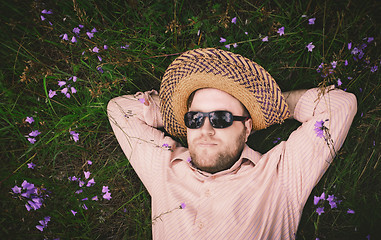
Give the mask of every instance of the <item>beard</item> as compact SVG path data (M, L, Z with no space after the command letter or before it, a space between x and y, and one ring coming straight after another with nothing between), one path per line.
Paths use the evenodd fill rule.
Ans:
M231 168L234 164L240 157L246 142L245 129L238 136L237 138L233 140L231 144L227 146L218 145L218 149L213 149L214 147L209 148L211 149L197 149L194 144L189 144L189 150L193 165L197 168L201 170L212 174L221 171Z

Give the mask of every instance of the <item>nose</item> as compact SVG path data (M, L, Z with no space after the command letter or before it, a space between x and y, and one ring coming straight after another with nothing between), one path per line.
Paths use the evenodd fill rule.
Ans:
M202 134L209 135L213 135L215 134L215 130L212 126L208 117L205 117L203 125L200 128L200 129L202 133Z

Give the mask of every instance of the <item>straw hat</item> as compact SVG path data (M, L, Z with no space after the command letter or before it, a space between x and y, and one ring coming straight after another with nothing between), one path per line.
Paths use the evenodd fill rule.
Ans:
M224 91L228 93L240 101L247 109L253 121L253 130L258 130L263 129L275 123L282 123L289 115L288 107L279 87L269 73L263 68L254 62L240 55L218 49L210 48L187 51L174 60L167 69L163 77L160 89L160 108L163 119L164 126L167 132L173 136L182 138L186 136L186 127L184 121L184 114L188 111L187 106L188 99L192 92L199 89L206 88L215 88Z

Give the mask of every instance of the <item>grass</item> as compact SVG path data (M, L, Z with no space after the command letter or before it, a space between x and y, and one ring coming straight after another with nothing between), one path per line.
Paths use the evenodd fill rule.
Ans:
M267 69L276 80L283 91L336 84L339 77L343 84L339 87L356 94L358 102L358 111L346 141L332 165L315 188L305 206L297 235L297 239L367 239L368 234L374 240L381 236L378 225L381 221L380 142L380 70L371 73L371 67L380 66L380 4L376 1L268 1L188 1L182 0L162 1L34 1L28 2L17 0L5 2L1 28L0 109L1 116L0 135L2 167L0 171L1 199L0 232L2 239L151 239L150 197L131 167L114 137L106 115L106 105L110 99L119 95L159 88L162 75L169 64L180 54L189 49L204 47L217 47L225 49L224 45L238 43L238 47L230 47L231 51L252 59ZM256 133L249 140L250 146L263 153L272 148L279 137L283 141L299 124L294 121L287 121L281 126L274 126ZM27 211L25 207L26 199L10 190L16 185L20 186L24 180L35 184L47 196L40 209ZM325 213L318 217L312 196L319 196L323 192L334 195L342 201L335 210L324 201ZM68 177L75 176L84 178L83 171L90 171L96 183L93 187L84 187L84 193L74 194L79 188L78 183L68 181ZM66 81L78 91L68 99L60 91L57 81ZM367 44L363 58L356 61L351 51L363 43ZM338 61L337 67L326 78L315 70L324 61L323 73L328 73L332 61ZM42 233L34 227L47 215L52 219ZM71 43L72 29L84 24L76 43ZM26 137L33 130L41 131L35 144L31 144ZM102 199L102 186L109 186L112 200ZM91 39L84 33L96 27L97 31ZM79 141L75 142L69 131L79 132ZM276 30L285 26L285 35L280 37ZM311 41L316 47L309 53L306 46ZM24 122L27 116L35 118L35 122L31 124ZM97 195L100 201L81 201ZM43 9L52 9L53 14L40 14ZM52 98L48 96L50 90L57 90L57 95ZM314 25L307 24L309 18L317 18ZM36 163L35 169L28 169L27 163ZM64 32L70 36L69 41L62 40ZM79 77L76 82L67 80L73 76ZM91 50L96 46L101 50L97 54ZM348 214L347 209L353 209L356 214ZM231 23L232 17L237 17L236 24ZM227 39L226 43L220 43L220 37ZM261 41L267 35L269 42ZM42 21L40 15L46 16L46 20ZM369 44L368 37L375 37ZM70 210L78 212L74 217ZM89 210L82 208L84 202ZM347 47L352 41L352 49ZM89 159L93 165L86 164Z

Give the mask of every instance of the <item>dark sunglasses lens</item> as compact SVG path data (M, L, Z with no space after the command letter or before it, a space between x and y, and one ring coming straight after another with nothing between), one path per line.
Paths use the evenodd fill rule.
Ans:
M202 113L198 112L187 112L184 116L184 121L186 126L191 129L195 129L200 128L203 122L204 117Z
M230 112L226 111L215 111L209 113L209 117L211 124L214 128L225 128L231 126L233 122L233 116Z

